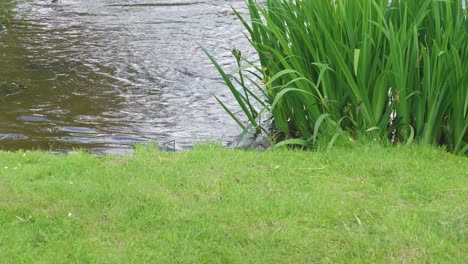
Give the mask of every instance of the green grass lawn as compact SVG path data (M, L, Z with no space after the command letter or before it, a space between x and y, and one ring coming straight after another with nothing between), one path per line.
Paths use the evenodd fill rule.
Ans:
M446 153L442 150L419 146L386 148L370 145L344 149L336 148L327 153L280 150L262 152L230 150L211 145L205 145L183 153L164 153L149 147L138 147L134 155L97 157L85 154L58 156L36 152L0 153L0 263L310 263L467 263L467 193L468 159Z

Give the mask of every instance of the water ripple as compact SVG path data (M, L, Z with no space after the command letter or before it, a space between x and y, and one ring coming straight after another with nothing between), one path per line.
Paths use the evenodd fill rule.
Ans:
M18 9L19 14L10 30L0 35L0 70L3 75L0 81L0 95L4 94L0 109L3 113L0 117L0 135L18 135L25 143L21 145L10 144L7 137L0 142L1 148L48 148L69 149L78 146L93 149L119 149L131 147L133 143L148 140L169 141L174 139L179 147L190 148L196 140L211 139L233 140L240 131L213 99L213 95L229 98L228 92L221 84L217 73L197 43L201 44L213 53L224 67L234 69L231 51L233 47L244 48L243 53L253 57L253 51L248 49L240 23L231 12L231 5L245 13L244 0L169 1L107 0L98 1L62 0L57 3L41 0L21 5ZM227 105L234 107L234 102L227 99Z

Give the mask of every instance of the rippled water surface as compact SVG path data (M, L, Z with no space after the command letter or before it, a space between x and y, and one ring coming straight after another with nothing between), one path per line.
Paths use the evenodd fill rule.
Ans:
M231 97L221 83L215 70L197 44L201 43L227 68L232 67L231 51L233 47L241 48L245 54L246 43L240 23L231 11L230 6L245 11L244 0L60 0L56 3L41 0L21 5L16 9L17 14L11 26L0 28L0 148L9 150L22 149L70 150L74 148L84 148L101 152L112 152L131 148L134 143L155 140L160 142L175 141L179 148L190 148L196 140L211 139L220 139L226 142L232 141L240 131L212 97L216 95L233 104Z

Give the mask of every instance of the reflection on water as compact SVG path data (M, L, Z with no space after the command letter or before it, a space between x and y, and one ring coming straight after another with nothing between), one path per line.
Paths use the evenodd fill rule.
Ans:
M46 149L67 150L78 147L106 151L128 148L135 142L154 140L161 142L175 140L178 147L189 148L196 140L211 139L233 140L239 130L213 99L213 93L228 101L229 94L220 82L216 72L197 44L201 43L216 56L225 67L232 67L231 51L233 47L247 47L240 24L231 12L230 5L244 11L244 0L102 0L96 1L74 0L61 0L56 3L38 0L34 2L21 5L17 10L16 20L8 29L0 28L0 149Z

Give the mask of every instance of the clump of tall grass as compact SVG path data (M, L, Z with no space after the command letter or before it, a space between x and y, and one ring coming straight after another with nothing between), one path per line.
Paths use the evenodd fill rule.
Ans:
M425 144L444 145L451 151L462 155L468 153L468 21L465 0L459 1L425 0L420 1L408 0L377 0L361 1L339 0L317 0L313 1L297 0L268 0L262 5L253 0L247 0L250 15L250 19L245 19L236 12L246 29L251 44L258 53L259 65L254 65L235 52L238 67L238 77L227 75L211 57L253 128L266 131L257 119L262 110L270 113L274 123L274 131L268 132L279 134L283 144L313 145L318 137L336 138L336 131L344 131L355 137L370 133L395 142L408 143L415 141ZM223 106L238 123L245 128L240 119L221 102Z

